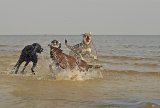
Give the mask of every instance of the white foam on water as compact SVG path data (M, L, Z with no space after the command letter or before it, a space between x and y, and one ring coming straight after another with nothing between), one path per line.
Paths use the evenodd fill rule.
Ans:
M58 80L69 80L78 81L82 81L92 79L103 78L103 77L100 71L94 70L87 71L83 72L80 71L75 69L76 70L63 70L55 74L55 79Z
M103 78L103 76L100 70L97 70L91 69L88 71L82 72L76 69L72 70L68 70L60 69L60 70L54 66L52 66L52 70L53 68L52 72L49 68L49 65L47 68L45 67L47 69L45 69L41 67L39 71L39 68L37 73L36 71L36 76L38 80L67 80L78 81L82 81L92 79Z

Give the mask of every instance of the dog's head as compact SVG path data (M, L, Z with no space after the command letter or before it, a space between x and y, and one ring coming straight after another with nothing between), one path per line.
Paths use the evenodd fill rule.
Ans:
M34 48L33 53L39 53L43 52L43 49L40 44L36 43L33 43L32 45Z
M88 45L89 44L91 43L91 35L92 37L91 32L82 34L83 36L83 42Z
M52 46L54 45L48 44L49 48L50 46L51 52L55 52L62 53L62 50L59 48Z
M50 45L57 48L61 48L61 43L58 41L57 40L53 40L53 42L52 40Z

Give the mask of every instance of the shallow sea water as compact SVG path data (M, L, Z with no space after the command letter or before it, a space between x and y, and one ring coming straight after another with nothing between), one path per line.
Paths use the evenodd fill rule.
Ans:
M65 53L69 51L65 48L64 43L65 38L68 39L68 43L75 44L81 41L81 36L0 36L0 94L0 104L1 108L45 108L76 108L74 107L83 108L160 108L160 63L160 36L93 36L93 40L98 56L98 61L93 61L92 63L102 64L103 68L99 70L91 70L88 72L81 72L75 71L71 72L65 71L58 73L56 79L54 78L53 73L50 72L48 66L50 62L49 55L49 49L47 45L51 40L56 39L62 42L62 48ZM39 55L39 59L38 64L36 68L36 75L32 75L30 70L31 64L26 68L25 74L10 74L11 70L15 64L19 56L22 49L25 45L32 44L33 42L37 42L41 44L44 49L43 53Z

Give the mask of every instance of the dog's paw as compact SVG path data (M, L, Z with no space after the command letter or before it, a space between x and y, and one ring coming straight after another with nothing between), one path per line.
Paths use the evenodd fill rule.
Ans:
M31 68L32 73L36 72Z
M24 74L24 70L23 71L22 69L21 74Z
M15 70L12 69L9 73L11 74L15 73Z
M35 75L35 72L32 72L33 75Z
M81 60L86 61L82 56Z

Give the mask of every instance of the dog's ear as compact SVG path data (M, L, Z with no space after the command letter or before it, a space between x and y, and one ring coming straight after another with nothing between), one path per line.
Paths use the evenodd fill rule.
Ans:
M83 37L89 36L92 36L91 32L87 32L83 34L82 33Z
M59 47L57 48L61 48L61 43L59 41Z
M32 45L34 48L33 47L32 55L33 55L37 53L41 53L43 50L43 48L41 48L41 45L37 43L33 43Z
M33 47L37 46L37 43L33 43L32 46L35 46Z

